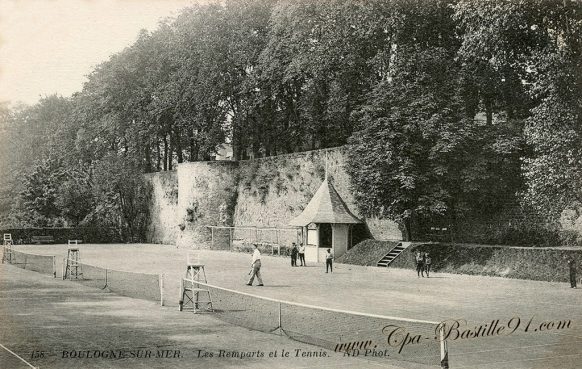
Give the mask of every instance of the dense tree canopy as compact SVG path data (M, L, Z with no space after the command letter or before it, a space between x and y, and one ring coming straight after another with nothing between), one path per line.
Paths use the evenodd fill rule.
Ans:
M128 237L135 238L142 229L144 209L137 204L148 196L138 190L140 173L174 169L177 163L210 159L224 142L232 145L235 160L351 144L348 168L361 212L397 220L406 231L432 217L489 216L520 203L554 219L566 208L578 209L582 203L582 2L567 0L433 0L304 0L300 1L238 0L186 8L175 18L163 20L155 31L142 31L133 44L92 70L82 90L70 98L47 96L33 106L0 107L0 151L3 176L0 209L5 214L13 204L11 221L24 225L101 224L116 225ZM128 186L111 180L121 172L128 173Z

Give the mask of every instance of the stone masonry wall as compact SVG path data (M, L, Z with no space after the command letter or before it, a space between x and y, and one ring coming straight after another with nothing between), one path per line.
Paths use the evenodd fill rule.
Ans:
M176 221L176 212L178 201L178 189L177 174L174 170L167 172L159 172L146 175L146 179L150 181L152 190L150 209L150 218L147 235L149 242L167 244L174 244L177 236L178 224Z
M211 162L201 162L185 163L178 165L177 174L177 179L179 191L176 218L179 230L174 244L181 247L204 248L210 247L208 225L231 225L233 221L233 212L236 200L237 192L238 163L231 161L215 161Z
M291 228L287 224L304 209L322 182L325 175L327 157L327 171L334 186L351 211L360 218L350 188L349 177L345 170L345 148L335 148L237 162L221 161L182 163L174 174L158 173L151 176L154 187L153 216L150 228L151 242L162 242L186 247L205 248L210 246L210 234L206 225L223 226ZM387 220L367 219L366 223L372 236L377 239L401 239L401 234L396 224ZM293 229L279 233L281 243L289 243L295 239L296 233ZM166 193L179 189L175 198Z
M278 227L288 227L288 222L302 212L323 181L325 174L327 157L327 172L334 186L350 210L357 216L361 218L350 190L350 179L345 170L345 149L337 148L336 149L320 150L244 161L240 161L238 193L234 216L234 225L239 226ZM366 219L372 237L380 239L401 239L401 234L396 224L388 220Z

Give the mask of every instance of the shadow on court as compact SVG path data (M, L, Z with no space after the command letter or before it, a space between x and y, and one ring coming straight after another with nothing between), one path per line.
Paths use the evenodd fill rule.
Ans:
M269 284L271 285L259 286L255 286L257 285L252 286L248 286L249 288L252 287L256 287L261 289L276 288L290 288L294 286L288 285L273 285Z
M152 302L118 296L69 281L64 281L8 265L0 264L0 315L2 322L0 333L0 343L13 352L0 348L0 368L13 369L39 367L43 369L92 368L324 368L374 368L381 367L394 369L403 367L342 356L337 353L296 342L280 336L253 331L224 323L207 314L194 314L190 312L179 312L176 306L164 307ZM301 357L304 352L316 352L320 356ZM290 353L290 357L281 357L282 350ZM277 352L278 357L269 357L270 352Z

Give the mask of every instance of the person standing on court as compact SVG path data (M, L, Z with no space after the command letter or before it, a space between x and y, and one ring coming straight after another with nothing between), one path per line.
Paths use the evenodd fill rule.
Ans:
M305 257L305 245L302 243L300 243L299 251L299 255L301 266L306 266Z
M252 258L251 271L251 276L247 284L247 285L252 286L255 276L257 277L258 285L259 286L263 286L263 283L260 272L261 266L261 254L259 250L258 249L258 245L254 243L254 250Z
M326 260L326 273L328 273L328 271L333 272L333 254L331 251L331 249L327 249Z
M569 272L571 288L575 288L577 287L576 282L576 271L577 273L576 267L576 263L575 261L571 256L568 260Z
M291 266L293 267L297 266L297 260L298 250L297 246L295 242L292 243L291 254Z
M418 277L420 278L422 273L422 277L424 277L424 258L421 252L419 251L417 251L415 258L416 264L416 268Z
M431 260L430 256L428 252L427 252L425 253L424 254L424 268L426 273L426 277L429 278L429 276L431 265Z

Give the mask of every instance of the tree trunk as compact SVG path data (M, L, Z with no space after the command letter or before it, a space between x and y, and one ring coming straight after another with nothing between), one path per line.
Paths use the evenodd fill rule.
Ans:
M184 161L183 156L183 151L181 139L181 135L179 131L174 132L175 150L177 155L177 159L178 163L182 163Z
M189 161L195 161L195 156L196 154L194 137L192 128L190 126L187 130L187 134L189 145Z
M243 144L242 134L239 123L237 119L233 119L232 147L233 151L233 160L241 160L246 159L246 148Z
M145 163L144 173L149 173L153 170L152 169L151 148L149 144L149 143L144 145Z
M252 147L253 157L256 158L260 157L261 156L260 152L260 148L261 144L260 142L259 133L255 131L252 138Z
M124 228L128 235L127 239L125 241L133 242L132 241L133 236L132 231L133 231L132 226L132 220L130 216L128 216L127 211L127 201L120 190L118 193L120 201L121 217L124 223L125 223L125 227L121 227Z
M492 96L488 95L484 97L484 101L486 117L486 121L487 125L492 125L492 117L493 113L492 108L493 110L492 104L493 106L493 100Z
M160 171L161 167L161 151L159 139L157 139L156 142L156 170L159 171Z
M173 168L173 149L174 143L170 134L170 139L169 146L167 162L168 161L167 167L170 172Z
M168 144L167 137L165 134L163 137L164 151L164 155L163 160L164 158L163 165L163 170L166 171L168 170Z
M412 240L411 219L408 217L406 218L404 218L402 223L403 229L403 235L404 241L412 241Z

